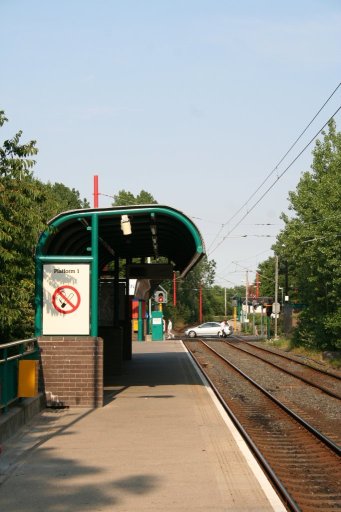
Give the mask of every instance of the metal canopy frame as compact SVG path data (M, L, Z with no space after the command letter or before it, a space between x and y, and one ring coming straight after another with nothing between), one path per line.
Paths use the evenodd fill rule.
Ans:
M41 235L36 248L36 315L35 328L37 337L42 334L43 263L90 263L91 281L90 299L91 335L98 336L98 283L100 272L108 263L115 259L124 259L128 262L139 257L142 262L149 258L165 257L182 278L198 263L205 253L204 243L201 234L193 222L183 213L173 208L162 205L139 205L119 207L75 210L64 212L49 221L47 229ZM123 233L121 222L123 214L127 216L131 227L131 234L127 235Z

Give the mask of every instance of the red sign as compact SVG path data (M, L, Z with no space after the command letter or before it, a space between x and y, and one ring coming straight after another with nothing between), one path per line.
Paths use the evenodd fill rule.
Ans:
M63 314L69 314L75 312L78 308L80 304L81 300L80 294L77 289L70 285L66 285L57 288L53 294L52 299L52 303L55 309L59 312Z

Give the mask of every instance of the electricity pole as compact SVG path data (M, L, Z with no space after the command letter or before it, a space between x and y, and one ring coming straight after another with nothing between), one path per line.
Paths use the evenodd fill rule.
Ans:
M278 339L277 330L277 326L278 314L277 310L278 306L278 257L276 254L275 259L275 331L274 336L276 341Z
M200 282L199 295L199 323L202 323L203 316L202 315L202 286Z
M246 315L245 319L247 322L248 316L248 311L249 313L248 306L248 271L246 271L246 291L245 295L246 299Z

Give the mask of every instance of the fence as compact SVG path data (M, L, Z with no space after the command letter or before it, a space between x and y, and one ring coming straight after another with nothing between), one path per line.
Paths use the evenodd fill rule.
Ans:
M31 338L29 339L21 340L3 344L0 345L0 410L3 412L7 412L9 405L14 402L20 399L18 396L18 385L19 363L20 360L35 360L39 359L39 348L37 338Z

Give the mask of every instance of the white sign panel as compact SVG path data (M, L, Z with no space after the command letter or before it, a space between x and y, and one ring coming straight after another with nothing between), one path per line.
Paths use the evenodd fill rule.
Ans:
M90 264L47 264L43 266L43 335L88 335L90 332L90 302L89 298L90 292Z
M137 279L129 279L129 295L130 295L134 296L135 290Z

